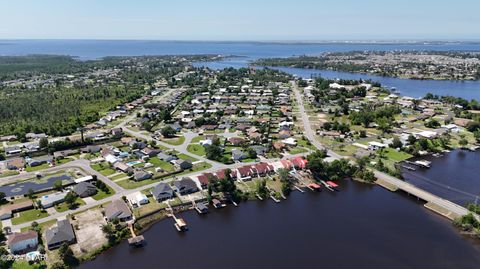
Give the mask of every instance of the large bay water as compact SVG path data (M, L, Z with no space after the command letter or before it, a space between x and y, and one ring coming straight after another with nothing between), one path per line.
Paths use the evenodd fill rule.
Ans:
M95 59L107 56L167 55L190 54L217 54L243 56L239 58L210 63L203 63L199 64L215 68L236 67L242 67L247 66L249 61L260 58L273 57L286 57L298 55L316 55L326 52L332 52L374 50L425 50L448 51L480 51L480 43L414 44L369 44L335 43L311 44L285 43L237 42L191 42L169 41L139 41L85 40L0 40L0 55L55 54L75 56L82 60ZM370 79L380 82L385 86L394 87L404 95L415 97L420 97L429 92L440 95L451 95L471 99L480 99L480 81L424 81L392 78L325 70L309 70L282 68L281 69L300 76L309 77L313 74L319 74L328 78L356 78Z

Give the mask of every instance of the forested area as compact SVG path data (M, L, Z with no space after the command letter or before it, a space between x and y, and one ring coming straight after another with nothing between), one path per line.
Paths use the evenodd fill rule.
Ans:
M75 131L78 126L78 119L82 122L87 123L95 121L100 118L100 113L107 111L122 103L133 100L141 96L144 92L143 88L128 87L128 89L120 86L112 87L108 87L101 88L85 88L80 90L75 88L58 87L50 89L31 90L19 92L12 96L7 97L3 96L0 100L0 134L15 134L19 135L30 132L39 133L44 132L53 135L66 135Z
M78 127L97 121L106 112L121 104L132 101L144 95L158 79L168 79L183 71L186 64L194 60L208 60L212 57L219 57L206 55L200 56L154 56L132 57L110 57L93 61L78 61L68 56L31 55L25 56L0 57L0 135L6 135L15 134L21 138L28 132L45 133L55 136L72 134Z

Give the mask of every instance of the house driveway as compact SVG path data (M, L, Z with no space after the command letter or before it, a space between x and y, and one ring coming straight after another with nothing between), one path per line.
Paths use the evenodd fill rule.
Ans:
M94 203L96 200L91 197L86 197L81 199L88 205Z

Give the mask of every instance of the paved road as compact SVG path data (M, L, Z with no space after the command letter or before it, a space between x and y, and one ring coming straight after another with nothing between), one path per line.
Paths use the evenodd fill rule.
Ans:
M385 181L394 186L425 201L432 203L450 211L455 214L459 216L465 215L469 213L468 209L465 208L448 200L442 198L428 192L409 183L379 171L374 171L376 177Z
M344 158L342 156L328 149L319 142L315 137L315 131L313 131L309 120L308 114L306 113L303 100L302 95L295 81L291 81L292 86L298 106L300 111L301 117L305 132L305 135L312 144L314 146L319 149L325 149L327 150L327 154L333 158L338 159Z

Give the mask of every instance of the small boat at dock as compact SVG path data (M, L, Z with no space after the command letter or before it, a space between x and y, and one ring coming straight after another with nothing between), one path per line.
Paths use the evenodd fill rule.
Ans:
M312 183L308 185L308 188L312 190L313 191L321 191L321 185L314 183Z
M226 206L226 204L221 202L221 201L217 199L213 199L212 202L213 206L217 209L222 208Z
M404 165L401 166L406 169L411 171L415 171L416 169L410 166Z
M416 162L415 160L415 164L421 167L428 168L432 167L431 166L431 162L426 160L417 160Z

